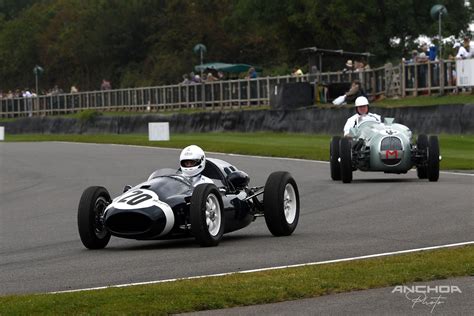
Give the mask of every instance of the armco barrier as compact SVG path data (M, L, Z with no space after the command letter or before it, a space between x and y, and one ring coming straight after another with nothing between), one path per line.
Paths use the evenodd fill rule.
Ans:
M30 133L85 133L89 134L102 133L116 133L120 134L133 133L148 133L148 122L169 122L170 133L233 131L245 132L264 131L335 134L341 134L345 120L355 112L352 107L321 109L315 107L292 110L225 111L206 112L191 114L119 116L115 117L101 116L85 121L69 118L40 117L24 118L4 123L6 134ZM474 134L474 103L466 105L448 105L394 108L389 109L372 107L371 111L379 114L383 117L394 117L396 122L401 123L411 128L414 133L436 134L440 133L461 134Z

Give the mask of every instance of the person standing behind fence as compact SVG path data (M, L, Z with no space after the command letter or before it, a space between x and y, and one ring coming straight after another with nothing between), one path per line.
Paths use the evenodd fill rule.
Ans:
M350 90L343 95L336 98L333 102L334 105L341 105L354 102L359 96L367 97L367 96L364 90L363 90L361 82L358 80L353 80L351 86Z
M257 73L254 67L250 67L247 74L246 79L253 79L257 78Z
M458 49L457 53L455 57L457 59L464 59L469 58L469 53L464 46L459 43L455 43L453 47L455 50L456 48Z
M26 108L29 117L32 117L32 102L31 97L32 99L33 95L29 90L30 89L26 88L25 89L22 94L23 99L24 98L26 104Z
M304 75L303 71L298 67L294 67L293 69L293 73L292 71L291 76L295 77L302 76Z
M110 81L109 81L105 79L103 79L101 85L101 90L110 90L112 89Z

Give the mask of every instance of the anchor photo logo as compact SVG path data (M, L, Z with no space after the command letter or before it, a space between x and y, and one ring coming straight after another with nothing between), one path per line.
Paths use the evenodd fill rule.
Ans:
M447 300L449 295L456 294L462 294L461 290L458 286L448 285L434 285L436 286L422 285L408 286L398 285L391 291L394 293L404 294L405 298L412 303L412 310L417 306L425 306L431 309L431 314L439 304L440 305L445 304Z

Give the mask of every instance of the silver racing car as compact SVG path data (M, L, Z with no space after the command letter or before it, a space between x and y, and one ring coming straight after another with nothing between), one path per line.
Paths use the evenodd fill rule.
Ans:
M400 174L404 173L416 166L418 178L433 181L438 181L439 175L439 163L441 159L438 138L437 136L427 136L423 134L418 135L416 142L411 143L412 133L408 127L395 123L393 118L385 118L383 123L372 121L364 122L350 130L351 137L343 137L335 136L331 139L330 148L330 173L333 180L341 180L345 183L351 183L353 176L353 171L359 170L364 171L376 171Z

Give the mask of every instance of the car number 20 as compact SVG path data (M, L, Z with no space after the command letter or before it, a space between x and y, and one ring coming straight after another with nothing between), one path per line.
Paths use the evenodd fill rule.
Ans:
M151 199L153 198L150 194L144 193L144 192L140 190L136 190L125 196L116 203L125 203L133 206L141 203Z

